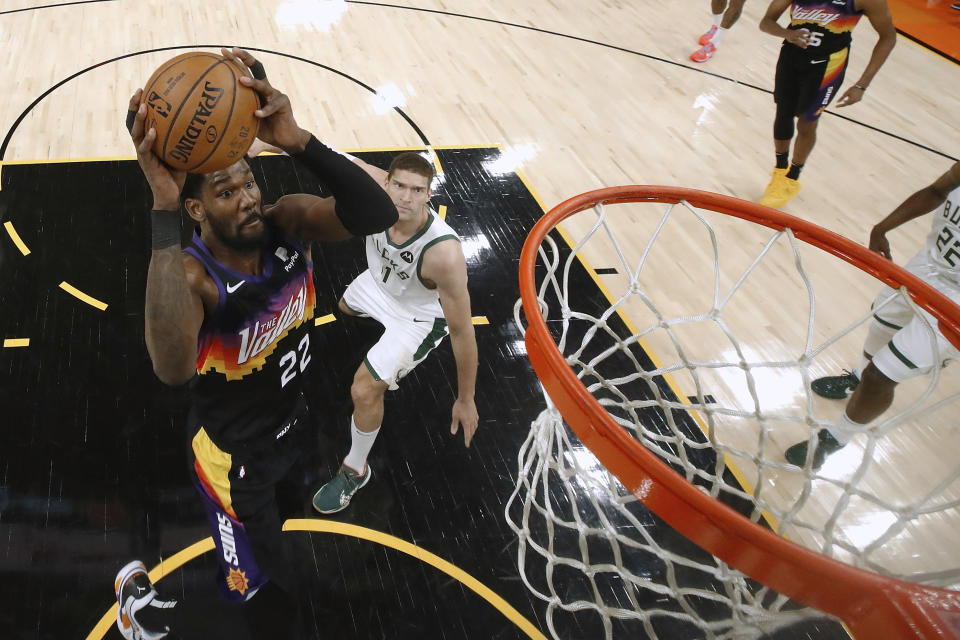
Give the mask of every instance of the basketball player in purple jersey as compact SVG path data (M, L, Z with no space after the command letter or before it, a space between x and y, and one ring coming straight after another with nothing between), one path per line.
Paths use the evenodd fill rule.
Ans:
M760 203L775 208L782 207L800 191L799 175L816 141L816 131L820 115L836 95L844 77L853 30L862 15L866 15L879 37L866 67L859 79L840 98L837 106L844 107L860 101L872 80L891 52L896 42L896 33L885 0L773 0L759 25L761 31L784 38L776 69L774 96L776 107L774 134L776 165ZM791 22L785 29L776 22L789 6ZM797 137L793 151L793 160L788 163L790 145L796 129Z
M699 37L698 43L703 46L690 55L690 59L696 62L705 62L715 54L717 46L729 30L737 21L740 17L745 0L711 0L711 10L713 17L713 25Z
M250 67L255 77L241 80L261 95L259 137L293 156L325 183L333 198L301 194L285 196L272 205L262 206L259 187L245 159L214 173L186 175L167 168L151 150L156 130L145 130L145 108L140 105L140 89L131 97L129 121L139 163L153 193L152 250L146 284L145 339L156 375L169 386L190 383L192 401L188 427L191 474L208 513L221 570L219 587L227 598L240 603L252 638L294 638L298 637L298 593L293 562L282 535L275 488L309 442L302 379L312 360L309 329L314 312L311 244L382 232L398 220L397 210L387 194L368 174L296 124L288 97L268 84L260 64L247 52L235 49L222 52ZM119 571L115 587L119 605L117 621L123 637L134 640L160 638L185 631L174 602L161 600L147 577L144 565L136 560ZM200 231L184 249L180 245L180 206Z

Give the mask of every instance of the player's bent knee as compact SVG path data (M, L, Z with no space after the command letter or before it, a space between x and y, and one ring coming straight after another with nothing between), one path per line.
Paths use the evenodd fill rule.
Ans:
M355 406L359 405L363 406L378 403L384 395L387 386L381 381L376 380L365 366L361 364L361 368L358 372L351 386L351 397Z
M806 118L806 116L797 117L797 127L798 131L809 134L815 132L819 122L819 118L811 120Z

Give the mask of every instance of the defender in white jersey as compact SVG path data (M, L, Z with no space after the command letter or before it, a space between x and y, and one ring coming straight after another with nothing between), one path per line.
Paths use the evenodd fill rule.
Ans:
M937 329L937 320L922 309L923 320L890 287L883 287L873 304L874 319L864 346L863 361L853 372L817 379L811 385L812 391L824 397L839 399L849 397L845 412L832 428L821 430L813 461L814 468L819 468L826 456L844 446L852 436L862 432L867 424L882 414L892 403L896 385L910 378L925 374L940 364L960 357L960 352ZM912 195L871 230L869 249L891 258L886 233L913 219L932 211L934 218L925 247L905 265L906 270L918 277L956 303L960 305L960 161L931 184ZM807 456L807 442L801 442L787 449L786 457L789 462L803 467ZM931 350L931 336L928 327L934 327L936 350Z
M316 493L313 500L314 509L327 515L346 508L355 492L369 481L372 472L366 460L383 421L385 391L397 389L398 382L424 359L449 333L457 368L458 396L452 407L451 434L456 434L462 425L465 445L469 445L479 423L474 397L477 362L477 350L472 321L465 260L457 234L428 206L434 169L432 163L417 153L405 152L394 158L388 172L352 158L384 187L397 208L399 221L385 231L365 237L368 268L347 287L338 305L343 314L372 317L385 327L384 334L368 353L356 373L350 390L355 409L351 419L351 448L336 476Z

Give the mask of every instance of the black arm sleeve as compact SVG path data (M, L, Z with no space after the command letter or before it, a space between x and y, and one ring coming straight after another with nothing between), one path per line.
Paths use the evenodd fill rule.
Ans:
M322 144L312 135L303 152L292 154L294 158L310 169L331 191L336 201L335 210L336 214L345 228L355 236L369 235L387 229L398 220L397 211L386 191L358 166L345 157Z

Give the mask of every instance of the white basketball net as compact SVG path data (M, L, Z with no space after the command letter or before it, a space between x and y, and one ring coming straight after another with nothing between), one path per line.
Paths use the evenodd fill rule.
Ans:
M923 449L955 451L960 439L953 426L960 395L954 370L937 367L923 377L899 385L894 405L818 470L790 465L782 455L787 445L813 438L836 419L846 403L816 398L809 390L812 378L839 373L838 363L856 366L871 316L870 303L881 284L853 267L795 239L790 229L780 232L682 203L677 205L653 204L598 205L564 222L573 250L559 250L550 234L539 250L538 287L541 309L570 368L621 426L709 495L727 503L739 501L744 515L818 552L881 574L950 588L960 580L960 546L954 533L960 523L960 470L948 454L916 471ZM822 614L796 605L672 533L617 481L578 440L547 397L547 406L534 421L520 453L518 484L504 511L519 540L518 561L521 577L533 594L547 602L547 624L554 638L609 638L749 638ZM617 268L617 276L599 276L611 302L597 310L596 296L584 296L570 284L579 260ZM814 289L841 272L860 279L858 292L841 302L824 296L818 310ZM774 323L757 318L757 307L783 309ZM701 297L682 294L687 284L703 292ZM628 219L629 239L614 231ZM656 358L644 364L641 351ZM926 325L935 346L935 327ZM914 304L903 290L895 294Z

